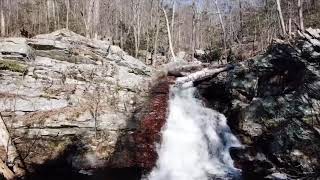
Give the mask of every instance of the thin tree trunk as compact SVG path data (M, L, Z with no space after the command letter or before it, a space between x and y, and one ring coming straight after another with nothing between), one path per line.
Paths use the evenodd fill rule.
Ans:
M181 26L180 21L178 27L178 32L177 45L179 51L180 51L180 47L181 37Z
M4 6L2 1L1 5L0 9L1 8L0 12L1 10L0 14L1 18L0 16L1 20L0 18L1 23L0 21L1 25L1 35L3 38L6 34L5 18L4 11Z
M66 8L67 12L66 13L66 29L69 29L69 21L70 7L70 0L65 0Z
M86 25L87 23L86 30L86 36L89 37L87 38L92 37L92 27L93 21L92 23L93 19L93 12L94 4L94 0L89 0L89 3L87 11L88 11L87 14L87 21Z
M192 60L194 59L195 51L195 46L196 36L195 34L197 33L195 33L197 17L197 12L196 7L197 9L195 2L195 0L193 0L192 3L193 14L192 21L192 36L191 40L192 48Z
M141 19L140 8L140 4L139 6L139 10L137 24L137 56L139 54L140 46L140 41L141 37L140 39L141 29Z
M167 14L164 8L162 6L162 10L164 14L166 22L168 34L169 45L171 53L173 60L174 62L175 60L175 56L173 48L171 34L169 22Z
M134 33L135 47L135 58L139 57L138 56L139 49L138 44L138 32L137 27L134 27Z
M214 0L214 1L217 11L219 17L219 21L222 29L223 37L223 45L224 51L225 53L227 48L226 37L226 32L225 27L222 16L218 3L218 0Z
M240 22L240 30L239 34L240 42L242 41L243 35L243 19L242 4L242 0L239 0L239 16L240 20L239 18Z
M154 39L153 55L152 59L153 63L152 61L153 66L155 66L157 53L158 43L158 39L160 28L160 22L159 9L157 9L157 18L156 31Z
M140 6L140 2L139 0L137 4L135 4L133 0L131 1L132 5L132 10L134 18L133 23L134 36L135 44L135 55L136 59L138 57L140 40L140 10L141 12Z
M100 18L100 0L95 0L94 3L94 18L93 16L94 22L94 28L93 26L94 30L93 30L94 32L94 38L97 39L98 39L98 29Z
M303 6L302 8L303 4L303 0L298 0L298 5L299 17L300 27L303 32L304 30L304 26L303 11Z
M289 15L288 24L288 34L291 39L292 27L292 6L290 2L288 2Z
M54 1L55 3L56 13L57 25L57 29L60 29L60 8L56 0Z
M54 26L53 30L56 30L57 28L57 22L56 11L56 7L55 0L50 1L52 2L52 8L51 6L52 10L51 8L53 17Z
M122 36L124 35L122 25L121 23L120 32L120 47L123 49L124 42L123 41L124 37ZM123 10L121 6L120 13L120 22L123 23Z
M281 0L276 0L277 5L277 9L280 22L282 33L284 35L286 35L286 31L285 24L282 12L281 5Z
M172 39L174 39L174 30L175 16L175 1L173 1L172 9L172 13L171 26L171 31Z
M38 34L40 34L41 30L41 19L42 21L41 14L41 5L40 3L40 8L38 10Z
M49 19L50 21L49 7L49 0L47 0L45 4L45 6L44 4L46 11L45 9L46 17L46 31L48 32L50 28L50 23Z

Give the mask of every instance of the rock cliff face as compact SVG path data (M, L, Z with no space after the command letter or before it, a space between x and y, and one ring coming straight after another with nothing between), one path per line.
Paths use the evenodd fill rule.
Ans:
M110 46L107 41L91 40L66 30L60 30L49 34L39 35L31 39L17 38L2 39L0 43L0 109L1 115L7 125L16 146L27 167L31 167L49 162L66 153L73 154L64 156L64 160L77 169L87 169L103 167L108 163L116 147L117 142L120 135L132 132L137 128L135 114L141 109L148 98L149 87L153 70L115 46ZM1 153L1 159L5 159L5 153ZM0 153L5 150L0 148Z
M213 108L219 110L227 116L231 127L241 140L245 149L233 149L233 156L236 161L237 166L243 170L243 174L246 179L260 179L265 178L269 179L304 178L308 178L315 179L320 176L320 99L320 31L318 30L308 29L306 33L300 35L290 42L285 42L279 41L275 42L265 54L235 65L235 69L231 71L221 74L210 81L204 82L198 85L201 94Z

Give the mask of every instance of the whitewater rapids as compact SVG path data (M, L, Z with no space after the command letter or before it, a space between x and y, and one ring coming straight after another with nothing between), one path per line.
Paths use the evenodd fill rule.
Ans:
M205 107L201 100L196 98L196 87L183 88L171 87L170 91L169 112L166 124L162 130L162 140L157 149L159 158L157 161L156 166L148 176L143 179L152 180L200 180L223 179L232 179L239 177L240 171L234 167L229 151L229 147L240 147L241 145L235 136L231 132L228 126L225 116L211 109Z

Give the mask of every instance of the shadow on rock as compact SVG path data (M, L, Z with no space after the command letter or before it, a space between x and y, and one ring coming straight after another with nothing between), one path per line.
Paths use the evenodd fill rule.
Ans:
M79 138L73 138L73 143L66 148L57 158L45 162L41 165L31 165L33 171L28 174L26 180L55 180L59 179L62 180L66 179L71 180L75 179L76 180L134 180L138 180L141 176L141 172L139 168L132 167L124 168L120 168L106 167L93 170L80 170L75 167L74 163L73 158L78 155L84 150L83 147L85 147L81 142Z

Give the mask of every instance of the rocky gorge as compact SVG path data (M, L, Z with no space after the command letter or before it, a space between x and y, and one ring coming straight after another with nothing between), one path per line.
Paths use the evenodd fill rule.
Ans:
M165 124L168 108L169 88L175 81L175 77L165 76L167 70L161 70L144 64L109 42L89 39L64 29L48 34L38 35L31 39L19 38L3 38L0 43L0 106L1 118L10 133L12 142L16 147L22 162L21 168L26 168L28 179L52 179L73 177L79 179L138 179L153 168L157 159L156 143L161 142L161 130ZM243 148L231 148L231 154L237 168L242 170L243 179L317 179L320 175L320 93L320 30L308 29L288 41L276 40L265 53L251 59L233 64L231 68L212 77L193 83L198 90L198 97L206 102L207 106L224 114L232 131L243 144ZM6 147L0 145L0 159L7 162L8 158Z

